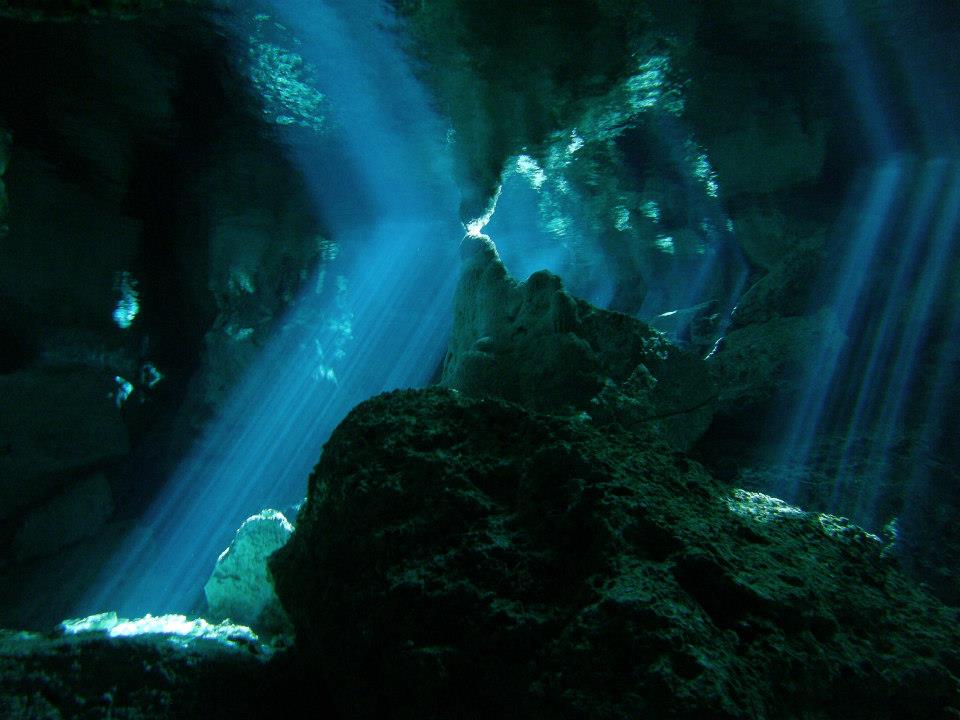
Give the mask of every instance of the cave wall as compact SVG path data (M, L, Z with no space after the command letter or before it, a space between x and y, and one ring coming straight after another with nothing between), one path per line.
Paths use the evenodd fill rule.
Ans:
M45 6L42 13L16 2L0 8L0 175L3 183L0 222L6 231L0 249L0 438L0 569L24 579L0 598L0 616L5 624L29 625L27 595L53 578L81 583L84 572L125 531L231 387L330 249L297 168L292 165L264 108L268 100L250 77L250 58L264 51L219 12L193 8L191 3L133 3ZM49 618L65 613L75 588L60 593L64 608L49 608Z

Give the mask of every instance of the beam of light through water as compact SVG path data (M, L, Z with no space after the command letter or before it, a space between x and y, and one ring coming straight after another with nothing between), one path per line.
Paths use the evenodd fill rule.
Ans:
M921 249L924 244L943 190L947 168L945 160L924 163L916 189L909 201L910 210L903 239L897 243L893 273L879 322L875 322L865 341L869 346L859 377L859 386L853 408L849 415L843 444L836 462L838 472L843 473L851 456L855 441L867 434L874 419L874 408L882 388L890 382L889 359L894 354L897 340L902 330L902 307L921 256ZM850 479L840 476L835 484L831 506L838 506L840 492Z
M838 55L836 66L844 68L848 86L857 111L856 115L861 129L875 157L886 157L897 149L895 136L890 124L891 113L880 82L874 69L874 57L869 53L862 33L857 25L853 10L847 0L817 0L815 7L820 16L820 25L835 48Z
M826 454L819 448L818 468L833 479L829 510L849 514L858 522L875 529L889 518L895 456L902 441L910 448L911 486L902 497L908 505L913 494L924 494L921 468L929 464L927 441L913 431L916 395L928 382L919 369L929 348L937 304L942 301L957 252L957 233L960 222L960 165L951 155L957 151L956 100L939 90L943 70L930 63L931 53L914 45L917 35L898 22L908 15L912 23L923 20L894 5L884 13L908 91L907 102L895 101L887 77L877 73L878 55L870 53L851 8L844 0L823 0L816 6L846 74L850 93L867 146L877 164L862 204L853 204L848 216L853 219L842 266L833 276L834 294L828 304L847 340L841 348L824 343L807 374L800 401L794 406L778 459L812 471L811 453L819 437L840 430L839 448ZM897 151L908 143L935 157L910 162ZM799 476L774 490L783 497L797 500ZM939 427L933 398L924 428ZM914 128L914 137L898 136L894 128Z
M926 247L912 248L921 257L912 260L917 263L920 271L913 283L912 292L905 292L900 299L907 302L903 309L891 307L889 313L906 312L890 369L882 386L872 386L866 376L859 379L864 393L880 394L882 398L878 412L872 424L871 443L871 466L879 467L894 445L898 431L902 428L907 401L916 388L914 382L924 346L929 336L934 305L944 286L960 225L960 173L955 164L951 163L949 182ZM864 522L873 522L877 495L886 478L884 473L873 473L860 479L855 515ZM842 474L837 482L845 482Z
M902 508L898 520L899 528L905 532L908 543L915 542L914 538L921 538L929 542L932 537L937 543L946 524L955 522L955 516L943 512L943 504L937 501L937 496L945 490L931 485L930 449L942 436L944 421L948 413L956 414L956 407L949 407L949 390L960 381L960 360L957 356L957 350L960 346L960 304L954 303L949 314L934 363L934 376L930 382L919 442L915 444L911 455ZM960 261L960 240L954 243L954 263ZM951 438L951 442L955 443L957 438Z
M321 168L309 154L292 157L316 184L315 200L342 252L323 272L342 287L334 294L307 289L295 303L285 324L263 348L220 411L158 495L122 552L105 564L98 581L76 605L79 616L109 609L127 616L194 611L216 559L242 521L266 506L283 507L303 498L309 473L328 435L354 404L391 388L426 385L441 360L449 333L458 264L457 244L462 232L457 219L458 197L444 161L444 128L432 113L375 3L338 3L281 3L303 43L304 55L318 67L317 75L338 114L333 120L348 157L350 168ZM329 173L348 172L358 178L363 198L331 192Z
M835 280L835 293L828 306L833 312L840 331L847 337L855 330L854 325L861 320L865 289L876 259L878 249L894 217L895 201L902 182L903 164L899 158L884 163L872 173L863 201L853 203L853 220L844 263ZM800 465L804 464L819 432L834 386L839 380L841 356L845 348L826 341L815 353L805 373L801 396L793 410L781 451L782 457ZM794 479L778 490L784 499L795 500L798 488Z

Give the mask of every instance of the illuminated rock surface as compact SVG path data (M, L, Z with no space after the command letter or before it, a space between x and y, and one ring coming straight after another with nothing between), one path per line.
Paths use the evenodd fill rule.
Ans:
M41 633L0 631L0 715L9 720L29 720L63 718L210 718L273 717L293 711L284 694L292 691L293 674L284 675L286 663L246 628L234 625L212 625L178 616L124 620L109 612L101 616L65 622L57 632Z
M714 481L698 464L640 436L596 427L589 421L540 415L497 399L472 399L448 390L393 392L359 405L334 433L312 478L294 537L271 561L279 595L296 626L298 648L314 658L318 681L336 689L336 701L345 717L567 717L616 718L640 715L683 718L946 718L960 709L955 673L959 660L954 613L917 589L886 560L880 540L838 518L806 513L769 497L733 490Z
M273 588L272 578L268 575L267 557L286 543L293 531L293 527L282 513L272 510L265 510L243 522L230 546L218 557L213 573L203 588L208 607L207 617L217 620L228 620L249 626L265 633L274 634L289 630L289 623L282 610Z

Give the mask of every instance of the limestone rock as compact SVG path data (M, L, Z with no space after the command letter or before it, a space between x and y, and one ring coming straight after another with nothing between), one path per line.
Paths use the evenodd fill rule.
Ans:
M387 393L358 406L333 434L310 481L308 498L292 540L270 559L278 593L296 628L298 649L312 659L316 682L336 689L342 717L614 718L639 717L792 720L807 718L948 718L960 710L958 632L952 611L926 595L891 566L878 539L836 517L807 513L764 495L728 489L677 452L578 419L534 414L518 405L435 389Z
M764 416L760 411L769 409L772 403L788 403L801 390L811 368L815 367L818 353L836 351L846 340L832 312L824 310L809 316L774 318L768 322L746 326L729 332L710 361L720 383L719 410L724 416L750 419L754 422L761 421Z
M49 633L0 631L0 716L10 720L85 718L126 718L142 720L169 718L258 718L294 716L291 700L297 683L286 662L257 640L246 628L221 626L169 616L128 621L119 620L113 612L63 625L58 631ZM296 692L310 692L311 688L301 688Z
M669 343L662 334L630 316L597 308L564 292L560 278L545 271L533 274L525 283L518 283L508 275L490 238L468 236L462 241L463 265L455 300L454 329L440 384L474 396L496 396L542 412L567 414L585 412L601 424L617 423L634 431L656 432L680 450L689 446L706 428L712 416L715 388L703 360Z
M13 540L13 555L18 561L49 555L67 546L95 535L104 525L114 510L110 484L102 474L96 474L77 483L68 486L65 491L28 514Z
M116 403L111 397L117 385L108 374L86 369L65 370L26 370L0 376L0 477L0 518L6 518L18 509L45 499L74 473L81 473L121 458L128 452L128 435Z
M274 592L272 580L267 571L267 557L286 543L293 531L293 527L281 512L266 509L244 521L231 544L220 556L210 578L204 587L209 617L216 620L229 619L268 634L282 633L289 630L289 623Z

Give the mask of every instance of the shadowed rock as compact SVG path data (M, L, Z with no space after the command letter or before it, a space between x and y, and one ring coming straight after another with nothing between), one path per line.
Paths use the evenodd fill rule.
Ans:
M918 590L886 562L880 540L839 518L803 512L775 499L722 487L699 466L663 446L577 420L541 415L497 399L472 399L447 390L391 392L359 405L334 433L310 481L308 500L291 541L270 560L280 598L296 626L298 647L312 659L318 681L335 690L343 717L586 718L945 718L960 709L954 672L960 664L953 613Z
M463 267L455 299L454 329L440 384L476 397L496 396L542 412L558 414L585 412L599 424L616 424L635 432L654 432L676 448L685 449L707 428L712 416L716 391L703 360L671 344L661 333L630 316L597 308L564 292L560 278L546 271L534 273L525 283L518 283L509 276L489 238L468 236L462 242Z

